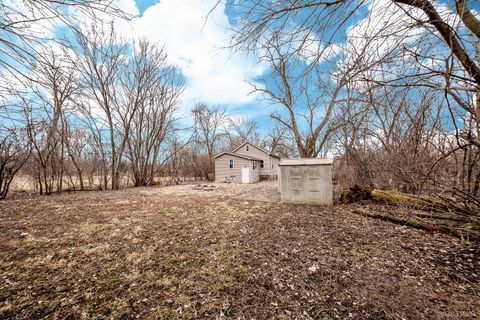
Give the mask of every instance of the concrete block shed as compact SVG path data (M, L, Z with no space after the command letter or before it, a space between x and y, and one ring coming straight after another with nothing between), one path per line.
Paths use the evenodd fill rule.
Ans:
M305 158L299 159L282 159L279 164L279 186L282 202L322 204L333 204L332 171L333 163L330 159Z

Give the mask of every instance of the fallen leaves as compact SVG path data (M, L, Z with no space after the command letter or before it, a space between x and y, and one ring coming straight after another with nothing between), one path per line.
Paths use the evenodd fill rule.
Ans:
M441 312L480 314L479 291L480 250L477 244L446 235L421 231L387 222L374 220L350 213L359 206L324 207L252 201L242 197L263 196L256 186L238 187L232 195L220 188L232 187L225 185L207 192L181 186L176 196L174 187L129 189L113 192L93 192L7 201L0 204L0 317L22 319L48 317L55 318L230 318L301 318L306 319L335 318L438 319ZM379 204L361 207L374 213L389 209Z

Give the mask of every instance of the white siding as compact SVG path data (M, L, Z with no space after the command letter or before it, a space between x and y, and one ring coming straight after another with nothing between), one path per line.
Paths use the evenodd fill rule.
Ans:
M234 176L236 183L242 183L242 169L244 166L248 166L250 171L250 179L252 183L259 181L259 172L258 167L254 171L252 168L252 161L243 158L228 154L223 155L215 159L215 182L226 182L226 177L230 177ZM234 168L229 168L230 159L234 159Z
M234 152L243 155L264 161L264 168L260 168L260 162L258 165L259 175L268 175L272 176L277 175L279 159L273 157L264 151L254 145L247 143ZM248 145L249 149L250 150L246 151ZM273 164L273 169L272 167Z
M260 173L259 167L260 165L258 161L257 164L256 169L253 169L253 160L250 166L250 183L254 183L259 181Z

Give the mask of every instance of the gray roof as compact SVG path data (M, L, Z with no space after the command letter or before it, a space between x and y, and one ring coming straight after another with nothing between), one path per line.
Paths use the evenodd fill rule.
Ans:
M228 155L237 157L242 158L248 160L256 161L260 161L260 159L250 157L242 155L243 154L238 154L230 152L224 152L219 154L215 156L214 155L214 159L219 157L223 155Z
M301 158L299 159L282 159L279 164L279 166L295 166L314 165L329 165L333 164L333 161L329 159L323 158Z
M280 157L256 145L249 141L246 141L244 142L232 151L232 152L236 152L238 150L246 144L248 143L262 151L271 156L276 158L280 159Z

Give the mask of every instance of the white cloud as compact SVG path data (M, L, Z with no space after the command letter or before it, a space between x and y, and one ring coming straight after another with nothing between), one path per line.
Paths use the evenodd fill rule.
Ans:
M390 0L371 0L368 7L368 15L347 30L347 40L345 46L346 57L342 62L341 68L351 68L356 65L370 65L371 67L360 75L366 78L382 81L395 79L412 71L412 66L422 67L418 62L428 69L424 70L439 68L439 61L443 63L444 58L451 52L445 46L435 29L428 29L417 21L428 21L424 12L419 9L404 5L398 5ZM439 13L446 22L455 28L459 25L459 18L453 11L443 4L435 5ZM431 50L430 55L433 59L423 59L415 54L417 50ZM429 43L430 49L425 48L421 49L421 45ZM382 65L374 63L383 61Z
M377 61L382 59L403 44L412 43L422 35L423 28L411 28L415 21L407 15L394 3L390 0L373 0L369 6L369 13L366 18L358 22L348 30L347 34L348 38L346 46L349 53L354 55L363 55L365 60ZM418 18L422 18L423 16L420 10L416 9L409 9L412 16Z
M228 18L224 11L224 4L220 5L206 18L212 8L212 1L204 0L162 0L161 2L149 7L142 16L134 19L130 24L130 29L126 30L125 26L122 22L121 28L124 35L137 38L144 37L165 47L171 62L179 66L186 78L187 87L183 97L184 104L188 109L196 102L200 101L210 104L221 104L228 107L253 102L256 95L248 95L252 88L245 80L251 80L263 73L265 67L257 63L253 58L249 58L222 48L228 45L229 36L226 30L229 25ZM122 0L122 6L133 14L138 13L133 0Z
M368 13L365 18L358 21L347 29L345 42L342 46L343 51L342 58L338 63L340 76L349 69L350 74L356 73L355 90L364 90L367 84L361 80L365 79L383 81L395 79L401 74L408 72L408 68L415 60L406 48L415 52L418 45L418 41L425 33L425 29L421 27L415 27L415 19L423 18L424 16L421 10L413 8L406 8L410 11L408 15L390 0L371 0L368 5ZM337 47L334 51L338 51L341 47Z

